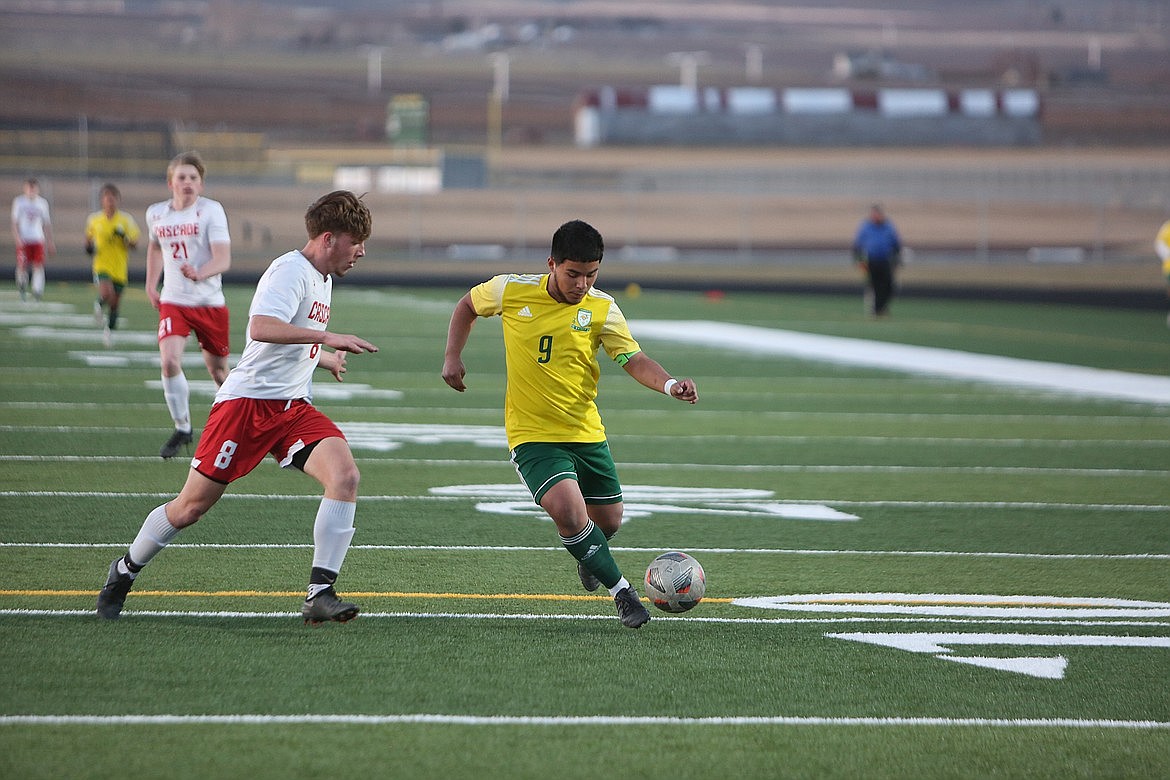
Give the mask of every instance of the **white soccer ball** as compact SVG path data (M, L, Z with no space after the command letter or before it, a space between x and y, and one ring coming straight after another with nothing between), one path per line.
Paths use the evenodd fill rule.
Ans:
M647 595L653 605L666 612L679 613L692 609L704 597L706 584L704 569L695 558L685 553L673 551L662 554L654 559L647 568L644 579L644 586Z

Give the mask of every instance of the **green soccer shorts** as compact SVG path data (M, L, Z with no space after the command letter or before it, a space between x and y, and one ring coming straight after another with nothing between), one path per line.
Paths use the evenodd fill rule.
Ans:
M518 445L511 452L511 459L523 481L531 493L536 504L540 505L543 496L553 485L564 479L576 479L587 504L611 504L623 501L621 486L607 441L596 443L556 442L535 442Z

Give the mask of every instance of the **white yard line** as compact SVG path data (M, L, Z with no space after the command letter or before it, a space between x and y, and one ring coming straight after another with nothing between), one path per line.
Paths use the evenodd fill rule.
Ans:
M1119 618L1096 620L1077 619L952 616L887 615L877 616L846 615L807 617L708 617L656 614L654 620L667 623L751 625L769 624L786 626L799 625L879 624L941 624L966 626L1009 625L1039 627L1133 627L1161 629L1170 627L1167 621L1150 618L1124 620ZM545 621L613 621L612 614L456 612L372 611L361 611L360 619L374 619ZM300 611L279 611L128 609L121 612L122 618L171 618L176 617L249 620L263 619L300 620ZM0 615L9 617L92 618L95 614L92 609L38 609L0 608ZM1152 641L1162 643L1170 640L1155 636Z
M1154 730L1170 729L1170 721L1049 718L1010 719L1003 718L735 716L689 717L604 715L586 716L464 715L433 713L404 713L384 715L354 714L306 714L284 715L260 714L212 715L0 715L0 725L55 726L163 725L167 726L218 725L400 725L407 724L471 726L594 726L609 727L621 725L717 726L814 726L1028 728Z
M979 551L921 550L880 550L768 548L686 547L689 552L707 554L752 554L805 556L944 557L997 558L1043 560L1170 560L1170 554L1148 553L1115 553L1111 554L1075 553L1030 553ZM539 552L564 553L563 546L483 545L353 544L349 550L469 552L481 551L494 552ZM312 549L314 545L307 543L171 543L169 549L226 549L235 550L258 549ZM49 548L70 549L124 549L129 542L0 542L0 548L37 549ZM660 547L609 546L612 551L657 553L662 551Z
M639 339L656 339L771 355L984 382L1001 385L1024 387L1077 395L1170 405L1170 377L1148 375L918 346L707 321L635 320L629 326Z
M1158 469L1077 468L1055 467L990 466L921 466L852 464L848 465L760 464L721 464L624 461L621 466L625 469L677 470L710 472L808 474L914 474L1025 475L1148 478L1164 479L1170 476L1170 471ZM157 456L109 456L5 455L0 457L1 462L157 462ZM509 465L505 460L480 459L357 458L359 463L430 465L491 466Z

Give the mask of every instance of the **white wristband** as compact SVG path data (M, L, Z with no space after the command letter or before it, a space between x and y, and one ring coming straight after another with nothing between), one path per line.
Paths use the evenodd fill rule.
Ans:
M677 379L671 378L665 382L663 390L666 395L671 396L673 386L677 384Z

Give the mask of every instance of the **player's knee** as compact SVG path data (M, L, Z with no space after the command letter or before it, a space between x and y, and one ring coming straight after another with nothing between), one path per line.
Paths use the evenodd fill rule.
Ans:
M175 501L168 506L167 514L169 522L177 529L181 529L194 524L205 514L205 510L201 507L194 504Z
M329 492L347 497L351 500L356 499L360 482L360 471L353 462L337 468L332 476Z
M588 507L590 517L607 538L612 537L621 528L624 511L624 502L617 502L612 504L593 504Z
M620 512L615 515L608 515L595 521L595 523L603 532L607 538L612 537L620 529L622 522L622 516Z

